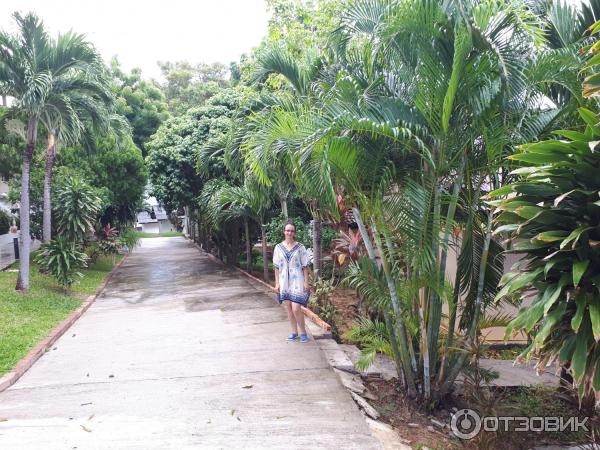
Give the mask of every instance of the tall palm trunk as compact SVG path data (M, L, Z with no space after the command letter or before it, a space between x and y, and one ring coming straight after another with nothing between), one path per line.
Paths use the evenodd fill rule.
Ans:
M29 118L27 129L27 142L23 157L21 184L20 211L20 227L21 237L20 264L18 277L16 287L17 290L26 291L30 288L30 266L29 261L31 248L30 225L30 201L29 197L30 171L33 154L37 138L38 117L34 116Z
M321 267L322 253L322 223L320 219L315 215L313 217L313 267L315 280L319 275Z
M2 96L2 106L6 107L7 105L7 99L6 95L2 95L1 98Z
M263 267L263 278L265 282L269 282L268 262L267 257L267 250L266 229L266 225L261 222L261 239L262 245Z
M374 223L373 222L372 229L374 238L379 250L379 254L387 284L394 313L396 319L397 335L399 339L399 347L401 362L404 372L408 395L412 397L416 396L416 389L410 363L410 358L407 341L407 334L404 325L400 303L397 293L396 285L392 275L390 265L385 255L381 239Z
M442 291L445 280L445 276L447 261L448 245L450 240L450 236L455 216L466 164L466 156L463 154L455 182L454 182L452 194L446 215L444 233L441 244L437 241L437 234L433 236L436 247L434 250L437 256L438 251L437 247L440 246L439 281L440 291ZM431 360L433 364L431 376L435 376L435 372L438 358L438 349L439 331L441 323L441 310L442 305L438 293L432 292L431 307L429 313L428 334L430 338L429 345L429 352ZM434 209L438 209L434 214L434 220L439 221L440 202L439 199L439 190L436 190L436 199ZM438 230L433 232L439 233L439 228Z
M289 215L288 214L288 209L287 196L281 195L280 198L280 204L282 213L285 219L288 219Z
M473 316L467 334L467 342L473 344L477 338L477 334L483 298L483 294L485 283L485 276L489 255L489 249L491 241L493 218L493 211L490 209L487 214L487 228L480 262L478 284ZM449 371L448 376L444 382L440 390L440 395L448 392L462 368L468 355L464 350L457 359Z
M246 244L246 268L249 273L251 271L252 257L252 249L251 247L250 236L248 218L244 216L244 229Z
M421 335L421 352L423 360L423 390L425 399L429 399L431 395L430 361L428 338L424 317L424 313L426 298L425 288L421 288L419 291L419 295L420 299L418 312L419 314L419 324Z
M48 134L48 138L46 156L45 176L44 181L43 204L43 242L49 242L51 239L52 227L51 220L52 216L51 195L52 171L54 160L56 155L55 136L54 132L50 131Z

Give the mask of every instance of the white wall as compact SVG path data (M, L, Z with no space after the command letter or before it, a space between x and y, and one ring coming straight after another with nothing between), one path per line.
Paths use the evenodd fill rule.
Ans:
M169 220L163 220L159 221L159 228L160 232L176 231L175 230L175 228Z
M142 230L143 232L152 233L159 233L159 224L156 222L152 223L142 224Z

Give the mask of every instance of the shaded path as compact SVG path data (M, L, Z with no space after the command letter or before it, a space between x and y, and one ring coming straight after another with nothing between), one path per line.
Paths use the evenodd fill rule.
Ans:
M306 344L284 342L289 328L284 312L267 292L249 283L242 275L226 271L203 255L190 243L182 238L146 238L114 276L104 293L74 326L12 387L0 395L0 417L8 420L0 423L0 449L122 449L255 448L379 448L356 406L314 342Z

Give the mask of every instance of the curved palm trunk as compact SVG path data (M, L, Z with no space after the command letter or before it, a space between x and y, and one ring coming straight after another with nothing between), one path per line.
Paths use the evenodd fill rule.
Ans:
M52 169L56 154L55 140L55 136L53 132L49 132L48 135L44 184L43 201L43 242L45 243L51 241L52 226L51 222L52 218L51 192L52 176Z
M267 252L266 229L266 225L261 223L261 240L262 244L263 266L263 275L264 281L268 283L269 281L268 263L267 256Z
M409 396L414 397L416 394L416 389L414 381L414 375L409 364L407 364L409 354L407 339L407 335L402 323L399 320L399 335L397 335L394 329L392 320L389 312L384 307L383 312L386 326L389 331L392 349L397 371L403 373L403 379L407 388ZM373 245L367 231L358 208L352 208L354 217L363 238L363 242L367 251L369 258L377 265L377 260Z
M407 384L407 392L410 397L416 396L416 388L413 375L411 371L409 351L406 337L407 335L402 316L402 310L400 306L400 302L397 294L396 285L392 275L390 265L385 255L384 248L379 233L376 228L375 223L372 223L371 227L375 241L379 249L379 254L381 261L396 321L397 332L399 339L399 349L401 362L405 376L405 380ZM391 244L389 241L385 243Z
M20 204L20 227L21 237L20 264L18 277L16 287L17 290L26 291L30 288L30 267L29 262L31 246L30 227L30 209L29 192L30 170L33 153L35 147L37 136L38 118L34 116L29 118L27 130L27 142L23 157Z

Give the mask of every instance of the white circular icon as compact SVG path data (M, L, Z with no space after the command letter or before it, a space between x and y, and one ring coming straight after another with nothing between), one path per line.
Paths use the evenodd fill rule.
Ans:
M451 428L455 436L461 439L471 439L479 433L481 429L481 419L478 413L470 409L462 409L453 414L451 422Z

